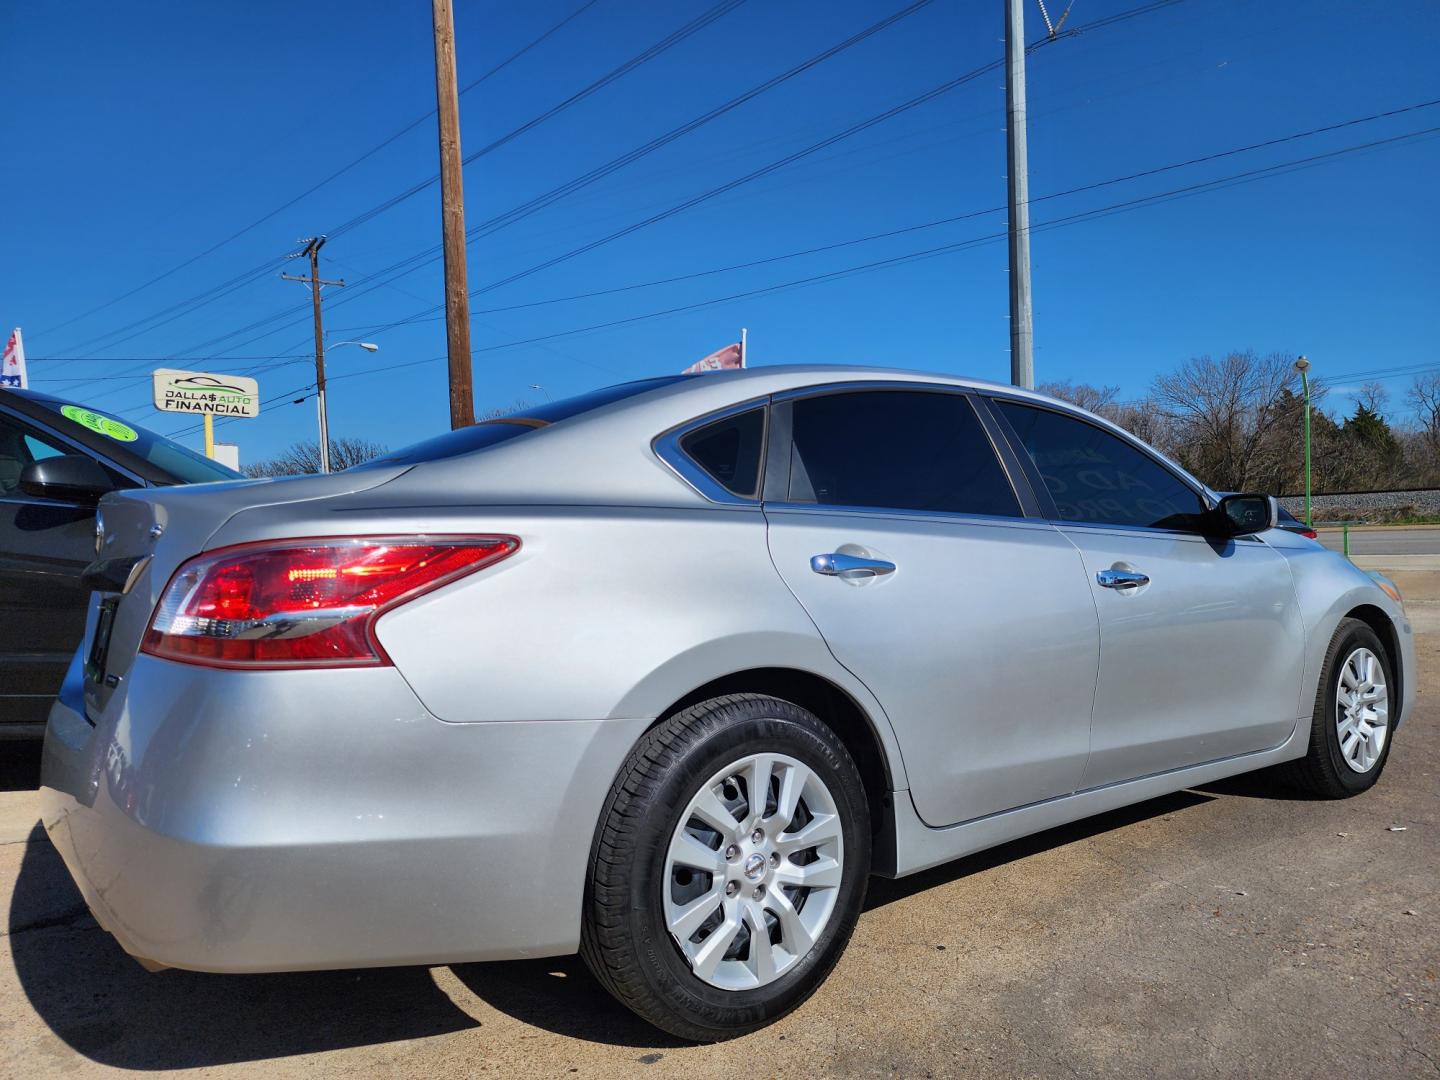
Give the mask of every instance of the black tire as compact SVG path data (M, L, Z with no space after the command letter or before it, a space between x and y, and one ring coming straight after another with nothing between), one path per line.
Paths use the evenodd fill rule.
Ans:
M620 771L607 800L593 845L584 904L581 954L594 975L616 999L654 1025L687 1041L715 1042L761 1028L796 1008L824 981L848 942L862 907L869 875L871 839L867 796L854 762L835 733L807 710L775 698L740 693L701 702L661 722L641 739ZM667 928L663 913L667 852L681 815L704 784L720 770L752 753L782 752L810 768L828 789L841 819L842 875L832 912L809 952L771 983L747 990L723 990L698 978Z
M1324 798L1338 799L1351 797L1367 790L1377 782L1387 762L1393 740L1395 713L1399 698L1390 698L1389 728L1378 759L1367 772L1358 772L1347 765L1342 752L1337 727L1337 693L1341 667L1358 648L1369 649L1379 660L1384 671L1386 685L1392 692L1397 689L1393 659L1373 629L1360 620L1346 618L1339 624L1326 655L1319 679L1307 756L1280 767L1280 778L1293 787Z

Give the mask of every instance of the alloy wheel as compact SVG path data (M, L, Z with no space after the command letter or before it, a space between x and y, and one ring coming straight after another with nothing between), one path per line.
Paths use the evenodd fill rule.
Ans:
M695 975L710 985L727 990L751 990L778 980L811 950L833 914L843 876L842 825L835 798L817 774L795 758L775 753L757 753L741 758L715 773L693 796L677 824L667 852L663 885L665 924Z
M1353 651L1341 666L1336 695L1336 720L1341 756L1349 768L1358 773L1366 773L1372 769L1381 756L1388 733L1388 691L1382 662L1370 649L1362 647Z

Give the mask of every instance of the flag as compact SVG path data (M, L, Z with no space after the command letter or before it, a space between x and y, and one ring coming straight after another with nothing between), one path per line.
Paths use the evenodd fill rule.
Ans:
M730 369L738 369L743 367L743 353L741 343L738 342L727 346L703 358L684 370L681 374L688 374Z
M0 365L0 387L7 387L25 389L28 384L21 328L16 327L12 332L5 347L3 355L3 365Z

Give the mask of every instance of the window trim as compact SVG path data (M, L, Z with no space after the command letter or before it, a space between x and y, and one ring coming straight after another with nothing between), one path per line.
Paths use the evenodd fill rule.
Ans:
M758 508L761 503L767 479L771 436L771 400L768 394L692 418L661 433L652 439L652 450L660 461L667 466L685 483L708 501L722 505ZM733 416L756 410L762 411L762 444L759 457L756 493L751 496L739 496L725 488L682 449L680 440L694 431Z
M986 406L1017 457L1041 504L1044 519L1055 526L1116 530L1149 534L1200 537L1204 535L1194 529L1162 528L1101 521L1088 519L1074 520L1062 518L1037 466L1002 410L990 407L992 402L1008 402L1058 414L1113 437L1130 446L1195 494L1205 510L1213 510L1216 504L1209 491L1182 472L1130 433L1097 423L1083 412L1015 394L987 390L979 394L986 399Z
M1001 434L989 421L988 410L978 401L976 391L966 386L913 381L885 380L852 380L797 388L772 394L770 422L775 433L768 445L763 505L768 509L906 517L924 520L988 523L1010 523L1034 520L1043 516L1027 475L1017 470L1012 448L999 438ZM793 443L791 410L795 401L807 398L876 391L890 391L955 395L967 399L978 423L1016 500L1018 515L1006 515L912 509L893 507L794 502L788 498L789 474Z

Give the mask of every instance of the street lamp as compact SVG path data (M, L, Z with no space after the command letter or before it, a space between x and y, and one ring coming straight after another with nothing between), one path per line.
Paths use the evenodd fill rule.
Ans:
M325 388L322 382L317 388L317 409L319 433L320 468L321 472L327 474L331 471L328 432L328 417ZM378 344L360 341L342 341L328 347L332 349L348 345L357 346L370 353L378 352Z
M1304 421L1304 449L1305 521L1307 528L1313 528L1311 480L1311 400L1308 373L1311 365L1307 358L1302 355L1297 358L1294 365L1301 377L1305 404Z

